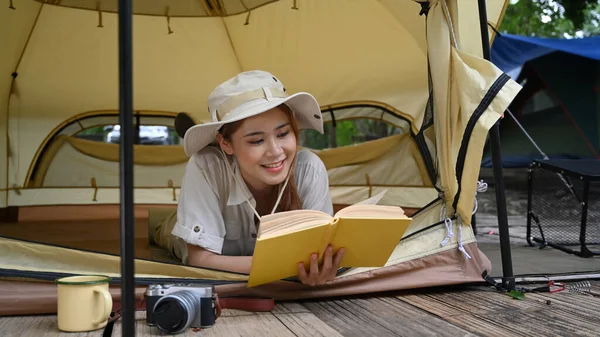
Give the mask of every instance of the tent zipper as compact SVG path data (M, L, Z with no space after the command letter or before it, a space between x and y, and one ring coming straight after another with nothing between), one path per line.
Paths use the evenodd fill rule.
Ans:
M466 158L469 142L473 131L479 119L494 99L510 78L506 73L502 73L496 80L489 89L477 107L469 120L464 133L458 155L456 166L456 174L458 186L458 189L453 202L453 207L455 213L461 193L461 184L464 166Z
M436 185L437 181L436 176L436 172L434 164L432 159L431 154L424 138L423 131L422 129L415 137L416 143L421 153L430 179L433 186L436 190L441 191Z

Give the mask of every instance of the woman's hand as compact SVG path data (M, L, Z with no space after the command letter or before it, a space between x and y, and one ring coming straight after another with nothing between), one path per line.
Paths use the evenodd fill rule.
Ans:
M301 282L312 286L324 284L335 279L338 268L344 254L344 248L340 248L333 258L333 248L330 244L325 251L323 262L323 264L319 270L317 253L311 255L310 260L310 268L308 273L302 261L298 265L298 276Z

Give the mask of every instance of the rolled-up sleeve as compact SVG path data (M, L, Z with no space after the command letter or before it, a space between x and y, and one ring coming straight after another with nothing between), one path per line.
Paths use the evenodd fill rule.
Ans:
M225 225L221 211L218 193L215 189L218 186L211 186L209 172L199 166L197 158L192 156L188 162L181 186L177 215L177 221L171 233L189 244L199 246L214 253L221 254L222 250L225 233Z
M297 178L298 190L302 203L302 208L321 211L333 216L333 206L330 194L329 187L328 173L325 166L319 157L315 154L306 150L298 151L299 159L297 169Z

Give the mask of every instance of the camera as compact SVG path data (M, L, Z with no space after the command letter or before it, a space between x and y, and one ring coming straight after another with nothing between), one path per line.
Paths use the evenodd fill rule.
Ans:
M146 304L147 324L151 326L155 326L165 333L175 334L183 332L188 328L208 328L214 325L216 317L214 290L214 286L187 284L167 284L163 285L150 285L147 289L145 295Z

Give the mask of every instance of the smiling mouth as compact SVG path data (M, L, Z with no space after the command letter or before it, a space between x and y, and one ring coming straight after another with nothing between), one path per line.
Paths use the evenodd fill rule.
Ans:
M284 160L277 162L272 164L260 165L266 168L275 169L273 168L278 168L282 166L284 162Z

